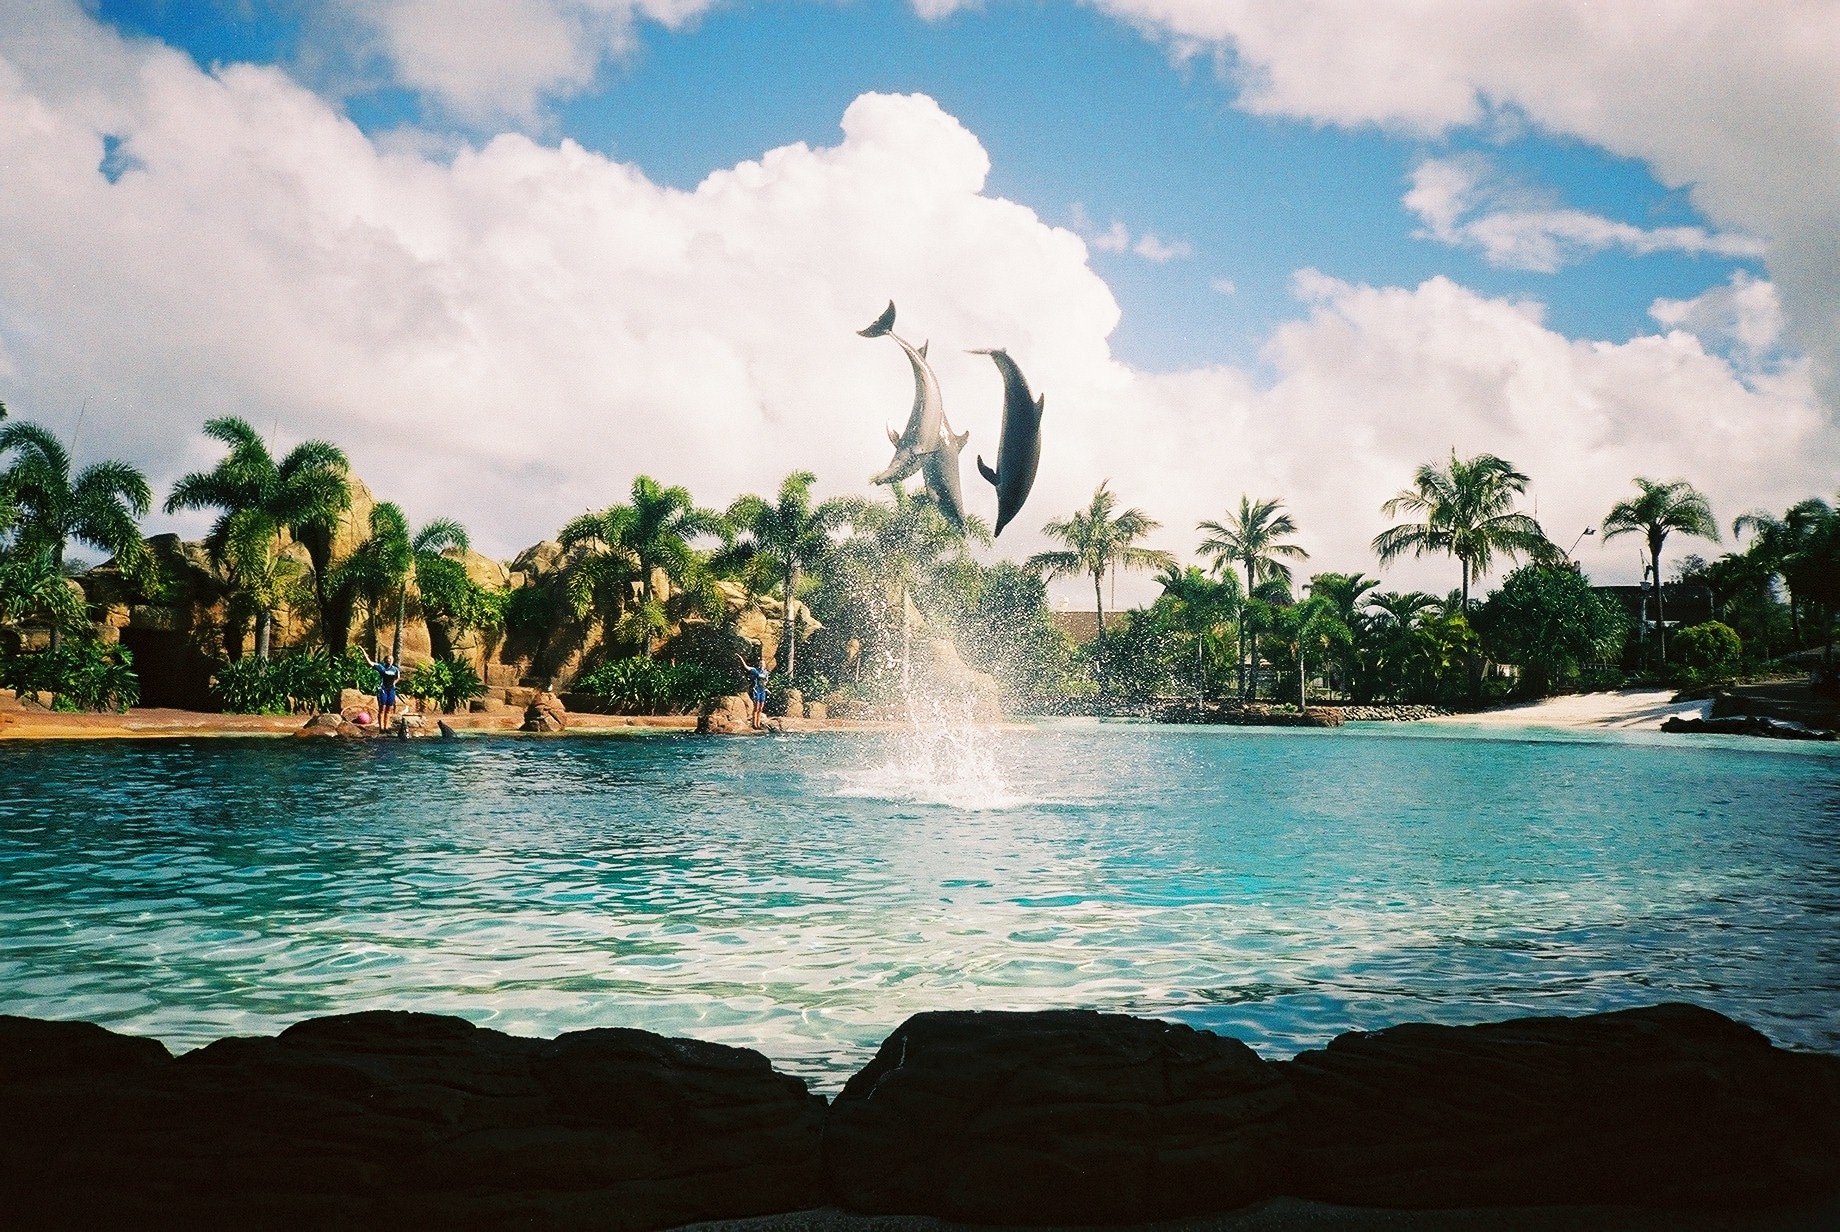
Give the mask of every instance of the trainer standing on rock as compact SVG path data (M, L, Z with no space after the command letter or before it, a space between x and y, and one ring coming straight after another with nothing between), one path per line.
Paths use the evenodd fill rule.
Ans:
M744 657L738 654L736 657L749 676L749 696L751 704L750 727L757 728L762 725L767 692L768 673L764 666L764 647L760 652L760 661L758 665L750 665Z
M376 691L378 706L378 725L380 730L387 730L392 720L392 714L397 702L397 686L400 676L400 667L393 662L390 654L384 654L380 662L371 660L366 656L368 664L378 672L379 679Z

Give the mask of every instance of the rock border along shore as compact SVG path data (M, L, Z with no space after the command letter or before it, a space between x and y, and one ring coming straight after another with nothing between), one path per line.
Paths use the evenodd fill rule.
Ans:
M440 1015L379 1011L308 1020L271 1037L225 1039L174 1059L161 1044L89 1024L0 1017L0 1210L8 1227L506 1227L646 1229L825 1208L1001 1224L1125 1224L1219 1214L1278 1198L1413 1210L1598 1205L1677 1211L1774 1211L1840 1196L1840 1057L1779 1050L1758 1033L1702 1007L1670 1004L1570 1018L1531 1018L1467 1027L1414 1024L1347 1034L1287 1061L1265 1061L1240 1041L1168 1022L1086 1011L922 1013L906 1021L830 1103L753 1051L625 1029L582 1030L550 1040L515 1037Z

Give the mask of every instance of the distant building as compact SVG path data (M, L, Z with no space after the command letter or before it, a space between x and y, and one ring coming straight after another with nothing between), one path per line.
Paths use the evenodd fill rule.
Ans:
M1670 583L1663 588L1662 601L1663 614L1669 628L1684 627L1705 623L1715 618L1711 588L1699 583ZM1652 586L1593 586L1594 592L1618 603L1628 615L1633 625L1640 619L1652 628L1656 618L1656 605Z
M1070 637L1076 645L1085 645L1097 640L1099 629L1097 611L1055 611L1050 614L1056 626Z

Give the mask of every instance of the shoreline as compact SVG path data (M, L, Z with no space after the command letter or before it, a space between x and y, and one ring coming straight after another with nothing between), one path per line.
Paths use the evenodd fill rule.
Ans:
M1675 689L1627 689L1616 691L1563 695L1530 702L1514 703L1480 711L1438 716L1422 720L1427 723L1511 727L1576 728L1608 730L1659 730L1664 721L1672 717L1705 718L1711 709L1711 700L1674 701Z
M240 715L161 708L134 708L122 714L92 713L71 714L32 709L0 711L0 740L78 740L255 737L284 738L296 736L312 718L308 715ZM566 729L558 733L520 732L523 716L521 712L423 716L430 722L443 720L457 733L539 738L575 735L628 735L695 733L695 715L629 716L568 712ZM826 731L881 731L901 729L905 724L888 720L817 719L775 720L786 734ZM737 737L770 735L772 731L717 733ZM365 740L395 740L395 736L365 736Z
M35 708L0 708L0 741L174 738L291 737L309 723L309 715L241 715L163 708L134 708L122 714L56 712ZM1562 696L1467 713L1428 716L1408 721L1434 724L1514 728L1531 727L1612 730L1657 730L1670 717L1705 718L1711 709L1710 701L1673 702L1673 690L1636 689ZM516 736L673 734L695 732L695 715L635 716L568 711L566 729L560 733L521 733L522 712L425 715L425 719L445 721L456 733ZM904 730L907 724L899 719L775 719L784 735L823 732L880 732ZM1036 715L986 725L999 730L1028 730ZM716 733L742 737L775 734L764 730Z

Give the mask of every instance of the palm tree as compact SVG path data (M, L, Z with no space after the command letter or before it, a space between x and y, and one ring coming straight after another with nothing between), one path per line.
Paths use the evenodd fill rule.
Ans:
M302 442L277 463L260 435L242 418L224 417L206 421L204 434L229 446L229 453L211 470L186 474L175 485L164 507L168 514L191 509L218 511L219 515L205 541L212 557L251 584L264 575L271 548L254 551L258 543L277 542L284 533L303 540L312 566L314 591L329 652L338 653L329 617L331 598L328 590L330 530L351 503L348 459L339 448L321 439ZM257 657L267 658L272 610L257 602Z
M1368 624L1362 610L1368 603L1367 596L1379 586L1380 582L1361 573L1347 574L1329 572L1317 574L1310 582L1308 588L1312 596L1328 601L1348 635L1347 639L1338 639L1335 644L1341 649L1343 679L1340 683L1345 691L1351 686L1361 665L1359 652Z
M1655 582L1657 627L1661 662L1666 662L1665 618L1663 605L1660 554L1669 533L1674 531L1718 542L1719 532L1705 496L1684 480L1661 483L1637 476L1633 481L1640 490L1639 497L1617 503L1606 516L1601 527L1605 540L1624 534L1641 532L1645 537Z
M1115 570L1168 568L1176 563L1173 555L1165 551L1134 546L1136 542L1162 525L1137 507L1113 514L1117 497L1109 491L1109 480L1100 483L1087 509L1075 512L1070 519L1049 521L1043 528L1044 534L1067 545L1064 550L1039 553L1029 559L1026 566L1049 578L1087 573L1094 581L1099 638L1106 636L1102 584L1107 573Z
M54 561L48 549L12 552L0 557L0 627L19 624L35 614L45 618L54 632L61 630L77 631L88 622L83 602Z
M966 515L961 526L952 525L929 492L908 493L898 484L890 486L891 501L883 502L847 498L838 502L839 516L850 532L837 548L845 579L861 584L872 583L884 592L900 612L902 645L901 668L904 691L910 678L911 636L916 615L911 592L922 583L939 575L946 565L966 559L971 541L988 546L993 540L987 523L975 515Z
M836 499L813 506L810 491L817 477L810 471L799 471L786 476L773 503L750 493L734 501L727 513L727 521L740 532L739 551L772 561L783 583L785 670L788 681L794 678L796 651L794 604L802 573L819 565L833 549L831 534L848 518L852 506Z
M449 553L465 553L471 549L466 530L453 519L435 518L411 534L407 517L394 502L379 502L370 513L370 535L341 566L337 582L354 585L368 597L374 619L378 604L391 598L396 601L391 659L400 665L409 586L425 572L432 572Z
M1223 622L1234 618L1242 605L1243 595L1236 576L1229 573L1217 579L1210 578L1200 567L1171 565L1156 577L1164 596L1174 607L1179 627L1196 636L1197 698L1205 700L1207 685L1205 667L1206 641Z
M690 542L697 537L724 534L729 528L719 513L696 507L686 487L665 487L649 476L639 475L633 480L630 504L613 506L599 513L579 515L564 527L560 539L566 549L590 544L594 554L612 563L623 560L637 576L640 588L639 606L628 621L646 658L651 658L653 638L667 627L661 599L654 596L653 573L661 569L669 581L680 584L690 581L702 562Z
M69 455L51 432L31 422L12 422L0 428L0 458L12 453L12 462L0 475L0 505L10 505L17 549L24 553L45 552L53 570L61 574L68 542L73 539L110 552L128 573L138 567L145 547L137 522L151 507L151 489L142 473L126 463L111 461L92 464L71 477ZM63 625L54 619L51 630L51 649L61 648Z
M1283 541L1296 534L1298 528L1290 515L1282 512L1282 500L1274 499L1253 501L1242 493L1239 509L1226 523L1204 521L1196 528L1209 533L1199 548L1201 555L1212 557L1217 573L1234 564L1244 566L1247 594L1251 597L1263 580L1280 580L1288 583L1292 572L1279 558L1302 560L1310 555L1301 546ZM1247 697L1247 633L1242 628L1239 651L1240 667L1239 691L1242 698Z
M1353 634L1338 612L1336 601L1329 594L1313 595L1308 598L1277 611L1277 623L1282 634L1292 639L1299 678L1298 706L1300 711L1307 709L1307 653L1316 651L1326 654L1332 646L1351 644Z
M1524 493L1530 478L1501 458L1487 454L1459 460L1453 448L1447 470L1426 462L1418 468L1411 487L1382 504L1382 511L1390 517L1404 512L1423 514L1424 521L1395 525L1371 541L1382 567L1408 552L1417 557L1431 551L1454 555L1461 564L1461 609L1468 614L1472 580L1487 573L1497 552L1511 559L1524 554L1536 560L1554 559L1558 554L1535 519L1513 509L1515 497Z
M1775 577L1780 577L1787 593L1791 631L1795 646L1802 645L1801 617L1811 579L1804 564L1809 558L1809 549L1823 524L1835 513L1821 498L1811 498L1794 504L1780 519L1759 509L1741 516L1732 523L1734 536L1751 531L1754 537L1746 555Z

